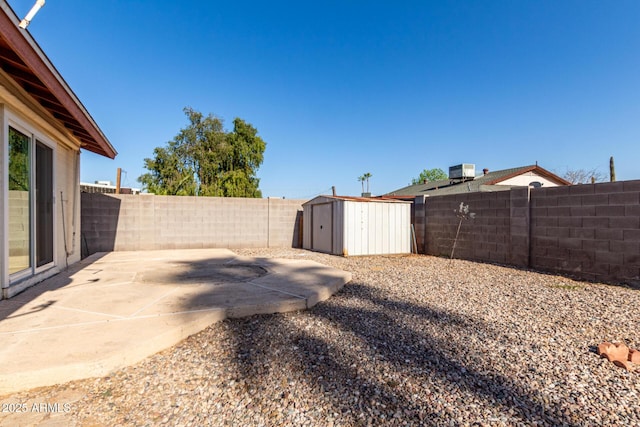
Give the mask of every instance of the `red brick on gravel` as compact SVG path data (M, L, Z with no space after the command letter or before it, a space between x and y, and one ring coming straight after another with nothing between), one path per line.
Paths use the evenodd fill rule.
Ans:
M599 356L604 357L602 358L606 357L606 354L610 346L614 345L613 344L609 342L603 342L598 345L598 347L597 352Z
M635 364L640 364L640 350L635 349L631 349L630 351L629 349L628 360L629 361Z
M598 347L598 354L602 357L606 358L610 361L614 361L627 362L629 357L629 348L625 344L621 343L616 343L602 342Z
M625 360L624 361L618 360L614 360L613 363L617 366L625 369L628 371L632 371L632 366L634 365L630 362Z

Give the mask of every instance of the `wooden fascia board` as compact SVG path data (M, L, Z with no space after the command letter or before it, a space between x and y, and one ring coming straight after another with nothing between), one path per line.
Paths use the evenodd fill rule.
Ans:
M551 180L557 181L562 184L567 185L572 185L572 183L557 175L539 166L535 166L535 171L541 175Z
M54 118L51 112L47 110L23 89L11 76L7 75L4 71L0 70L0 99L5 99L12 110L23 115L30 113L32 114L31 119L44 130L50 133L59 142L71 149L77 150L81 147L81 142L73 132L63 124L63 122ZM20 106L24 106L24 111Z
M19 56L13 51L9 49L6 49L2 46L0 46L0 56L4 57L6 61L8 61L13 65L17 67L24 67L24 65L21 61Z
M0 13L0 28L2 28L2 34L9 46L20 58L24 63L42 82L52 94L71 115L87 132L96 142L101 151L91 150L110 158L114 158L117 153L77 98L44 54L33 40L28 40L29 35L16 24L10 17L3 1L3 13Z

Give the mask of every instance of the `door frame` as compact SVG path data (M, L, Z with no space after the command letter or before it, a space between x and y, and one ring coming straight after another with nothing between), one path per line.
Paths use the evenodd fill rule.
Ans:
M0 105L2 130L0 132L0 152L2 156L2 164L0 181L2 185L0 191L2 199L3 222L2 227L4 231L2 240L0 244L2 260L2 267L0 273L2 280L2 287L6 297L7 290L19 282L28 282L28 279L59 265L57 252L58 226L57 199L55 193L57 186L56 177L57 153L58 145L35 125L19 116L4 106ZM9 157L8 153L9 131L10 127L30 138L30 151L29 155L30 175L31 184L30 189L29 213L30 217L30 249L31 265L26 269L10 274L8 269L9 253L8 231L9 213L8 198L9 194L8 175ZM51 150L51 182L52 220L51 237L53 256L50 262L37 267L37 254L36 183L36 149L38 142Z
M320 203L315 204L311 205L311 249L314 251L332 254L334 251L333 237L334 223L334 204L331 200L330 202ZM326 205L329 205L329 245L330 247L328 251L316 248L316 222L317 220L315 212L315 208L326 207Z

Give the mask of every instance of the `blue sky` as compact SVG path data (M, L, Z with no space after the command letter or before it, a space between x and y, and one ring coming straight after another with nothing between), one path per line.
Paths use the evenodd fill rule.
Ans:
M607 1L324 1L318 2L262 1L122 1L48 0L28 29L120 153L113 161L85 151L82 156L81 181L114 180L117 167L124 169L123 185L138 187L137 177L145 172L143 159L171 139L188 123L181 109L186 106L222 117L229 128L236 116L253 124L267 143L264 162L258 173L264 197L309 198L336 188L339 194L356 195L362 190L357 177L369 171L371 193L382 194L407 185L421 170L469 163L495 170L537 163L561 175L569 169L595 169L608 176L610 156L614 156L618 180L640 179L640 2L635 0ZM31 7L34 0L8 1L21 18Z

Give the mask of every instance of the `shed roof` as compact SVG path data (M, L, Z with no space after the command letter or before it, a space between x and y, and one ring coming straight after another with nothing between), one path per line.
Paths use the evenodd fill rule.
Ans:
M392 198L378 197L366 197L344 196L320 195L302 204L303 206L309 204L313 204L323 199L323 201L333 200L348 201L368 203L412 203L407 201L401 200L396 200Z
M27 30L18 27L20 20L5 0L0 0L0 61L1 66L0 75L0 83L14 82L13 89L27 94L37 101L51 117L51 119L60 123L71 137L77 140L80 147L98 154L111 158L116 157L116 151L88 112Z

